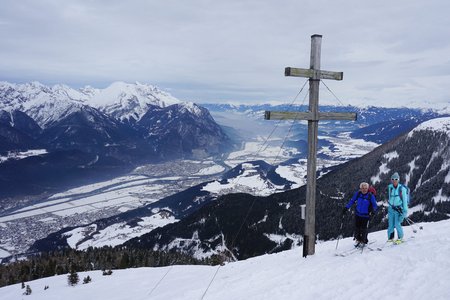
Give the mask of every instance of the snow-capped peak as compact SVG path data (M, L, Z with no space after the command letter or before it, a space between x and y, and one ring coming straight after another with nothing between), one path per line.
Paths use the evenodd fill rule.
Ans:
M131 84L119 81L113 83L105 89L84 88L85 95L89 95L88 104L99 109L112 116L119 119L126 119L133 117L138 120L145 114L151 105L160 107L164 107L181 102L179 100L167 93L160 90L156 87L151 85L138 83Z
M185 102L178 104L182 107L181 108L193 114L198 116L202 115L202 111L200 107L194 103L192 102Z
M135 96L141 105L150 104L156 105L161 104L162 107L180 102L180 101L174 98L168 94L161 91L155 86L137 83L133 84L118 81L113 83L104 89L95 89L87 87L83 91L89 91L92 96L89 100L89 104L96 107L105 107L113 104L132 99ZM166 96L164 100L154 97L157 95Z

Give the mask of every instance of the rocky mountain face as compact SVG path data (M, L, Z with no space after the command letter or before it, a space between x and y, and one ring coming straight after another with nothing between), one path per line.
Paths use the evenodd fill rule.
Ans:
M74 111L60 120L56 121L50 126L45 128L42 134L39 138L40 141L51 149L82 149L88 152L95 152L115 144L123 144L127 139L127 128L118 121L109 117L96 109L87 106L83 106L78 110Z
M199 158L208 156L208 153L221 153L228 149L231 149L231 142L218 124L213 119L207 109L188 102L188 104L175 104L167 107L150 109L137 123L144 131L144 138L157 147L155 151L167 158L181 156L188 154Z
M39 145L35 138L35 137L40 135L42 131L38 124L31 118L23 112L16 110L10 111L0 110L0 152L13 151L20 151L39 147Z
M407 134L377 148L365 156L347 163L318 179L316 206L316 231L318 239L325 240L336 238L340 233L351 237L353 228L353 216L348 214L342 218L341 211L361 182L366 181L374 185L378 192L378 202L381 208L370 224L370 230L386 228L387 224L385 208L386 192L390 176L395 171L400 173L402 182L410 188L412 194L409 215L413 221L432 221L450 218L450 118L440 118L423 123ZM223 252L227 255L241 259L290 248L295 243L301 243L301 238L304 228L304 223L300 218L300 205L305 203L306 189L304 185L298 189L265 197L259 197L246 194L231 194L222 196L216 201L210 203L176 223L171 224L129 241L125 245L132 247L142 247L163 250L178 250L200 257ZM340 226L343 221L343 228L341 233Z

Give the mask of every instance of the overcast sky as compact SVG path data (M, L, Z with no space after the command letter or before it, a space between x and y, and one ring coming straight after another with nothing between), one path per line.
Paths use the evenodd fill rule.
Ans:
M344 72L344 81L325 81L343 104L358 104L394 106L420 105L437 106L450 103L450 0L349 1L231 0L224 1L176 0L104 0L61 0L0 0L0 80L18 83L36 81L50 85L61 83L77 88L88 85L102 89L115 81L150 83L168 91L181 100L200 102L233 102L248 103L276 101L291 102L306 79L283 76L285 66L309 68L311 34L322 34L322 69ZM325 87L320 89L321 103L338 103Z

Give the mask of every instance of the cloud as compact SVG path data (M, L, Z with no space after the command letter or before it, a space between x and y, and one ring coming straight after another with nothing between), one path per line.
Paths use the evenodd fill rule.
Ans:
M330 87L343 98L380 103L393 100L405 104L420 100L425 94L430 101L448 99L448 92L437 85L442 84L448 86L450 38L449 4L443 0L426 3L417 0L383 1L369 3L353 0L340 3L321 0L313 1L240 1L236 0L224 1L192 0L141 1L58 1L54 0L26 1L3 0L0 12L0 37L2 44L0 51L0 80L19 82L37 80L47 84L63 83L76 87L88 84L97 87L104 87L114 81L146 82L170 89L175 97L203 102L227 101L258 102L278 100L289 101L298 91L304 79L284 77L284 68L288 66L305 68L309 66L310 36L315 33L322 34L322 69L344 72L344 81L329 83ZM426 87L418 84L427 81Z

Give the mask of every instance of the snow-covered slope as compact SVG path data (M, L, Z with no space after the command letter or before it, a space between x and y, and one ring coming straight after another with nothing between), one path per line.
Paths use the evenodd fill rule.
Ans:
M31 117L43 128L52 123L78 110L85 105L94 107L108 115L121 120L133 118L135 120L139 120L147 111L150 105L164 107L181 102L181 101L151 85L138 83L132 84L121 82L115 82L104 89L97 89L88 86L77 90L64 85L57 85L50 87L37 82L21 84L17 84L5 82L0 82L0 109L15 109L20 110L26 113Z
M363 253L358 252L345 257L335 256L336 241L325 242L316 245L316 254L303 259L301 247L275 254L266 255L221 266L173 266L157 268L143 268L120 270L114 270L112 276L102 276L101 271L95 271L79 273L81 280L88 275L92 278L92 282L71 287L67 285L67 274L26 282L32 289L31 299L66 299L106 299L110 300L127 299L182 299L187 300L212 299L216 300L243 299L328 299L343 300L364 298L409 300L420 299L448 299L450 294L450 259L448 255L450 251L450 220L419 224L423 229L414 234L411 227L405 227L406 243L396 246L387 246L381 251L371 251L366 249ZM0 288L0 298L4 300L27 298L20 284ZM386 238L386 231L369 233L369 240L375 241L374 248L382 245ZM351 248L353 241L348 238L340 241L338 251ZM44 286L50 287L44 291Z
M436 118L422 123L411 131L408 135L408 137L412 137L413 136L415 132L425 131L428 130L437 132L441 132L447 134L450 138L450 117L444 117L440 118Z
M402 183L408 186L411 190L412 198L409 204L410 207L409 214L422 214L429 217L440 218L449 218L450 212L450 117L444 117L429 120L420 124L405 136L395 142L397 145L387 149L383 155L378 157L378 167L374 169L378 172L371 177L371 183L376 185L381 182L388 182L389 175L395 171L399 172Z

